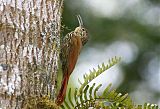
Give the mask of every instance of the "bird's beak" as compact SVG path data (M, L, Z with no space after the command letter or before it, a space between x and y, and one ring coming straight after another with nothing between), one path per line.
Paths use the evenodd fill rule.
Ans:
M80 27L83 27L83 23L82 19L80 15L77 15L77 17L79 24Z

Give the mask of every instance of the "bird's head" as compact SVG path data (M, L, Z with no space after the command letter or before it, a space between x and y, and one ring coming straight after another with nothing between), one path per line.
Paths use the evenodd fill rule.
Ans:
M88 35L87 30L83 27L83 23L81 18L79 14L77 17L79 22L79 26L74 30L74 32L76 35L76 36L80 37L83 45L86 44L87 40L88 42Z

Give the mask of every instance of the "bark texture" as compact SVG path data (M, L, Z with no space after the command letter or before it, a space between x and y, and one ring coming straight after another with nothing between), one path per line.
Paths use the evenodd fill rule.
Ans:
M58 71L58 65L60 41L61 16L62 11L62 7L63 1L59 0L0 0L0 108L15 109L27 108L40 109L40 108L44 109L44 105L47 108L54 108L55 91L57 71Z

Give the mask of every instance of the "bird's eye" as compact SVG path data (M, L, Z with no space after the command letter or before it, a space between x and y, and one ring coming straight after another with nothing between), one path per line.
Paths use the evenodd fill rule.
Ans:
M82 31L85 31L84 27L83 29L82 27Z

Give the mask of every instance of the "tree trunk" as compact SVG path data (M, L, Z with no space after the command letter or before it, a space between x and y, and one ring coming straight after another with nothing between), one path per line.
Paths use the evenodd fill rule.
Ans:
M20 108L29 109L39 109L56 108L54 103L56 91L56 82L58 67L60 40L61 17L63 0L4 0L0 0L0 108L5 109L5 108L10 109L22 109Z

